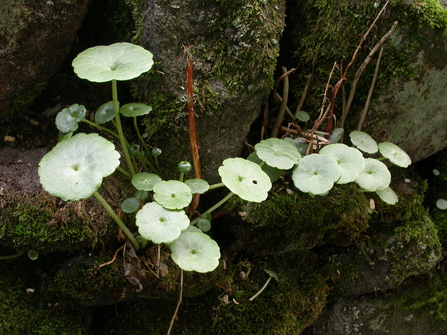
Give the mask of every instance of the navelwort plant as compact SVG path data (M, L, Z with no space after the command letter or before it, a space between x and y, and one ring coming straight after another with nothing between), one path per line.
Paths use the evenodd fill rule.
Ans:
M218 170L222 183L210 186L205 180L199 179L182 180L191 169L191 164L182 161L178 166L180 175L179 180L162 180L157 158L162 152L157 148L151 149L144 141L138 129L137 117L150 113L152 107L142 104L127 104L120 107L117 94L117 82L136 78L153 66L152 54L143 48L129 43L117 43L109 46L99 46L88 49L78 55L73 62L74 71L79 77L94 82L111 82L113 100L99 107L95 114L95 123L85 119L86 111L83 106L75 104L63 110L57 115L56 124L62 135L58 144L41 159L38 172L43 189L65 201L75 201L93 196L98 200L123 231L135 250L146 247L148 241L169 246L173 261L183 270L205 273L213 270L219 265L220 251L219 246L206 232L210 230L211 213L235 195L249 202L261 202L267 199L272 183L277 180L284 170L292 170L292 180L298 189L313 196L327 194L335 184L357 183L364 191L377 193L382 200L389 204L396 204L397 196L389 187L391 176L387 166L380 160L387 159L400 167L406 167L412 162L407 154L394 144L387 142L377 143L365 132L355 131L350 134L351 141L356 148L338 143L326 145L318 152L302 157L292 139L268 138L255 145L255 152L247 158L227 158ZM121 208L124 213L133 213L139 236L135 236L98 192L104 179L116 171L122 173L130 182L130 187L135 187L135 195L122 201ZM227 187L230 191L223 199L191 221L185 211L191 203L194 194L201 194L221 186ZM125 163L120 162L121 156L112 142L96 134L73 133L78 129L79 122L85 122L119 140ZM130 145L124 134L120 120L121 116L132 118L140 145ZM368 154L381 153L381 158L365 158L361 151ZM111 122L116 132L101 125Z

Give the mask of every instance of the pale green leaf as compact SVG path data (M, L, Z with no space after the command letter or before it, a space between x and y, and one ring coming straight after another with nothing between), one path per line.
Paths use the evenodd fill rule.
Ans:
M153 189L154 193L154 199L160 204L164 207L170 209L180 209L188 206L192 199L192 193L190 188L184 183L179 181L173 180L167 181L161 181L154 185Z

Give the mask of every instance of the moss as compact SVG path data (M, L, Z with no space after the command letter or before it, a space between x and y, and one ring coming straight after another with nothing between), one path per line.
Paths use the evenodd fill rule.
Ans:
M33 198L33 204L25 200L11 202L13 204L2 209L0 231L1 245L22 250L34 249L43 254L56 251L63 251L95 248L101 239L105 242L113 233L115 227L105 215L99 209L85 201L67 203L58 209L55 205L54 198L42 194Z
M360 39L381 9L374 6L375 1L321 1L293 2L289 8L288 19L289 32L285 40L285 52L293 55L293 66L299 68L293 81L295 93L298 99L309 74L313 74L311 87L303 109L316 114L322 104L320 96L324 89L331 69L335 61L344 69L350 61ZM391 27L394 21L399 21L397 31L390 36L380 67L380 75L375 95L381 92L387 92L390 83L397 78L415 79L418 69L414 64L420 52L430 50L430 56L423 62L435 67L443 63L439 59L444 52L436 50L442 47L447 25L447 10L443 9L437 0L413 1L409 4L405 1L394 1L389 4L385 15L380 19L363 45L349 73L345 87L348 94L356 71L376 43ZM376 54L369 66L365 69L357 89L353 106L364 106L374 70ZM338 95L337 109L341 111L341 90ZM333 85L340 77L339 70L335 73L332 81ZM347 125L353 128L356 121L351 116ZM380 113L380 109L371 113Z
M31 261L25 257L11 261L4 261L0 262L0 309L2 313L0 325L0 333L4 334L19 335L23 334L44 335L54 335L69 334L84 335L88 334L90 310L86 309L75 308L71 305L62 299L49 296L47 292L41 290L40 284L40 280L36 273L41 271L36 263L30 264Z
M339 185L333 188L326 197L311 197L307 194L295 191L291 195L286 191L287 185L277 185L276 191L264 202L259 204L248 204L240 200L234 200L228 212L234 215L239 212L242 217L240 224L234 226L234 234L244 241L247 247L262 253L282 253L294 250L307 250L319 245L330 243L341 245L349 245L358 238L360 234L368 228L369 212L369 204L363 193L354 185ZM262 250L255 250L262 247Z
M320 274L314 258L310 256L303 260L300 255L291 256L272 258L249 262L230 264L217 285L202 295L184 298L174 325L173 333L194 334L300 334L304 328L315 320L325 304L327 289L324 279ZM94 327L97 334L107 334L112 330L127 334L165 334L176 305L176 299L157 299L134 304L125 304L119 307L120 317L116 318L112 310ZM261 269L267 266L279 275L280 282L272 280L265 290L252 302L248 301L266 282L268 275ZM184 291L187 295L193 277L186 278ZM252 270L244 280L240 275L242 270L247 271L248 266ZM290 267L291 263L298 265L292 269Z
M7 116L24 111L24 109L30 106L34 100L34 99L38 97L45 88L48 83L44 82L42 83L38 83L24 93L19 96L15 97L9 107L2 111L0 118L1 120L5 120Z

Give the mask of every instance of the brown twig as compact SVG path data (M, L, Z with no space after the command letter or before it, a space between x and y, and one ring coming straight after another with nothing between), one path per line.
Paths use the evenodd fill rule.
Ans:
M274 93L275 98L277 94L276 91L278 84L281 80L284 80L282 101L276 122L272 130L271 135L272 138L276 138L278 134L279 130L284 118L284 116L287 106L289 90L289 86L288 75L294 71L295 71L295 68L292 69L288 71L285 67L282 67L283 75L279 77L276 83Z
M124 243L121 247L116 250L112 259L108 262L102 264L98 266L97 267L97 268L101 268L109 265L113 263L116 259L119 252L119 251L123 249L125 244Z
M201 178L201 168L199 152L199 148L197 142L196 128L195 119L194 107L193 84L193 58L190 52L189 53L189 48L185 47L184 50L187 56L186 75L187 106L188 112L188 121L189 119L188 127L190 140L190 144L193 163L194 171L194 178L199 179ZM200 198L200 194L194 194L189 210L189 212L193 212L197 209L199 202Z
M347 101L346 108L343 112L340 122L340 127L343 128L347 115L349 112L358 83L362 73L366 67L369 63L373 56L395 29L396 29L398 22L396 21L391 28L381 39L374 47L367 56L362 64L357 71L351 88L349 96Z
M359 131L362 129L363 123L366 117L366 115L368 111L371 99L375 86L375 85L378 75L380 64L384 49L384 48L383 44L380 49L380 50L377 61L375 71L368 94L364 109L361 115L358 125L357 130Z
M179 299L174 313L172 317L171 321L167 334L168 335L171 333L175 320L177 316L178 311L182 301L183 283L183 271L181 268L180 273L180 288Z

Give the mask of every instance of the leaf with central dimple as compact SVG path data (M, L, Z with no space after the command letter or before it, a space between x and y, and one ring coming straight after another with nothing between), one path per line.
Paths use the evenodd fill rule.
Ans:
M365 167L364 169L355 182L366 191L374 192L379 190L383 190L387 188L391 181L391 175L388 169L385 164L376 159L368 158L365 161Z
M411 164L411 159L406 152L396 145L392 143L388 142L382 142L378 144L378 147L380 152L384 157L389 159L392 163L398 166L406 168L407 167Z
M155 202L151 202L144 205L138 212L136 216L136 223L139 232L142 237L157 244L164 243L170 243L179 237L182 230L186 229L189 226L190 222L187 216L183 210L171 210L167 209Z
M284 140L279 139L275 138L271 138L262 141L255 145L256 155L267 164L272 167L285 170L291 169L297 163L301 156L296 147L292 144Z
M152 191L155 184L163 180L157 175L153 173L142 172L133 176L131 182L134 187L138 190L143 191Z
M364 152L371 154L375 154L378 150L378 146L375 140L368 134L364 132L360 131L353 131L350 133L350 137L352 144L353 144L359 149Z
M302 158L293 170L292 179L296 187L302 191L302 192L309 193L316 195L324 195L331 189L336 181L340 178L341 170L337 162L332 157L316 154L312 154Z
M191 190L185 183L178 181L172 180L167 181L161 181L155 184L153 188L155 201L156 201L164 207L170 209L180 209L188 206L192 199L192 194Z
M38 171L41 184L46 191L55 196L61 198L65 201L76 201L82 199L89 198L92 194L98 190L102 183L103 178L113 173L120 164L119 160L120 156L111 142L101 137L97 134L88 134L81 133L59 143L48 153L44 156L40 162Z
M135 117L144 115L148 114L152 111L152 107L141 103L130 103L122 106L119 111L121 114L127 117Z
M348 146L344 144L337 143L325 146L320 150L319 154L329 156L336 160L341 170L341 175L337 183L340 184L344 184L349 183L355 181L363 170L365 165L363 155L360 151L354 148Z
M209 190L209 183L202 179L189 179L184 181L184 183L190 188L192 193L195 194L202 194Z
M115 117L113 100L108 102L104 104L102 105L101 105L95 113L95 121L99 124L103 124L110 121Z
M92 82L108 82L114 80L122 81L134 79L143 73L149 71L153 64L153 54L140 46L129 43L116 43L108 46L98 46L87 49L82 52L73 60L72 64L75 72L80 78L88 80Z
M217 243L208 236L195 227L189 227L184 230L178 238L170 244L171 256L175 263L182 269L186 271L196 271L202 273L213 271L219 265L220 249Z
M257 202L262 202L267 198L268 192L272 186L269 176L263 171L260 166L250 161L240 158L231 158L224 160L223 165L219 167L218 172L222 179L222 181L228 189L243 199L248 201Z

